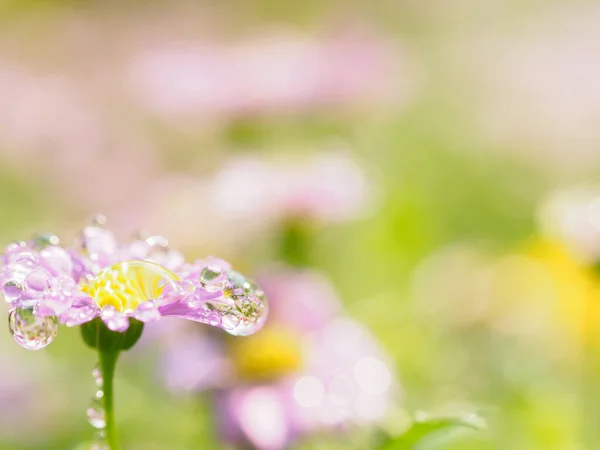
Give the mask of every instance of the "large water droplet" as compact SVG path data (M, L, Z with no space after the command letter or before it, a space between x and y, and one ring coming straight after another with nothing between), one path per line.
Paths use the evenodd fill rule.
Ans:
M146 261L124 261L108 267L99 272L92 281L82 287L83 291L89 294L97 305L102 308L110 305L119 311L135 311L138 305L148 300L155 300L159 302L172 300L166 295L176 291L175 283L179 281L178 276L158 264Z
M101 429L105 428L106 424L105 410L104 409L102 398L98 398L97 396L92 399L90 404L87 410L87 415L88 421L94 428Z
M227 281L227 275L225 271L220 267L216 265L209 265L202 269L199 276L199 280L201 284L204 289L210 292L217 292L222 290L226 287Z
M29 350L39 350L46 347L53 341L57 334L58 330L58 318L55 316L37 316L34 308L17 308L12 310L9 314L9 328L14 340L20 345Z
M5 283L2 289L3 296L5 300L9 304L19 299L21 296L24 288L18 281L13 280Z
M27 286L33 290L40 292L45 290L50 287L50 280L51 276L45 269L39 268L32 272L27 276L26 281Z
M97 364L94 368L92 372L92 375L95 383L98 388L102 388L103 384L103 376L100 364Z
M57 246L50 246L40 251L40 257L45 267L56 275L63 274L71 274L73 268L73 264L70 254L64 249Z

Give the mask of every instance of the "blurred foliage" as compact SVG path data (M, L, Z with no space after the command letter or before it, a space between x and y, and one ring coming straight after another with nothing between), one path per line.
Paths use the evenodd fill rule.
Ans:
M503 30L524 26L559 2L480 2L455 0L446 5L414 1L282 3L270 0L256 0L248 2L226 1L216 9L225 29L250 29L286 24L309 32L325 23L357 15L406 46L422 74L414 99L403 108L355 114L337 111L238 118L221 125L215 133L190 133L148 121L144 134L160 144L158 175L169 172L206 176L231 154L317 151L330 137L348 143L377 186L378 204L362 219L319 229L308 247L301 225L289 227L287 234L260 236L242 244L235 258L254 269L285 252L289 261L308 262L331 276L350 315L364 321L391 352L403 386L405 408L410 411L448 408L489 410L490 430L480 433L459 433L447 442L434 439L432 448L420 442L424 436L465 424L446 420L416 423L406 434L387 444L386 450L415 449L479 450L506 449L575 450L583 447L583 436L581 362L579 346L561 354L534 336L553 333L554 328L527 330L514 334L502 332L493 320L481 319L461 325L448 324L434 312L424 313L414 294L415 275L432 256L454 244L476 249L489 260L523 252L522 244L537 233L536 210L538 202L553 188L566 182L598 179L591 166L576 172L564 172L519 157L519 151L528 151L526 142L516 151L504 152L501 143L483 141L470 109L472 96L484 95L463 80L453 58L452 39L478 40L488 27ZM206 397L175 398L160 388L156 353L145 349L134 357L124 356L116 379L118 428L127 450L219 448ZM28 439L33 430L25 425L24 432L0 437L0 449L72 449L92 435L83 415L92 386L90 375L95 356L86 351L75 330L64 330L48 351L57 368L47 378L48 389L54 390L57 413L46 417L54 426L43 442ZM15 149L5 148L0 169L0 237L4 243L38 229L72 230L88 211L86 206L66 202L51 175L40 179L29 166L16 164ZM22 2L0 1L0 23L17 28L80 12L90 21L100 9L108 16L143 17L147 10L170 8L158 2L136 2L32 1ZM335 449L341 444L329 436L297 444L298 448ZM37 355L24 354L18 357L30 365ZM472 307L467 301L451 306L458 311ZM13 345L7 332L1 346ZM448 289L462 290L464 286L450 285ZM444 303L438 297L431 304ZM456 281L470 283L469 277Z

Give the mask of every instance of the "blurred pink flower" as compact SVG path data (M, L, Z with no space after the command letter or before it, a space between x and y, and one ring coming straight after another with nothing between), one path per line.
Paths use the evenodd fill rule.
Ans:
M201 44L176 40L145 48L132 58L128 71L129 84L135 97L145 106L167 118L177 120L210 116L225 117L305 111L330 106L357 106L374 103L404 102L411 90L412 79L403 54L381 37L366 33L352 32L324 38L314 38L279 32L265 35L236 44Z
M148 142L112 123L91 92L86 91L77 79L63 74L34 74L27 68L0 62L0 146L8 162L52 189L56 189L67 202L85 211L93 212L100 209L109 214L117 211L121 203L134 204L145 197L145 187L155 174L155 150Z
M319 222L339 222L358 217L377 206L376 190L366 177L363 168L348 153L341 151L324 151L313 155L301 156L282 153L277 159L251 155L233 157L212 177L203 179L183 175L164 177L146 187L146 199L130 215L129 229L142 225L153 232L171 236L172 244L180 248L201 247L220 254L237 251L241 243L247 242L249 236L254 236L290 218Z
M386 355L369 331L357 321L341 315L340 306L332 287L326 279L315 272L281 268L270 272L260 280L272 307L272 315L264 330L253 338L223 343L210 336L188 336L184 338L190 351L180 352L180 346L170 346L162 367L168 388L177 391L213 389L219 428L223 437L231 442L248 442L256 449L273 450L287 448L292 439L315 432L376 423L382 419L394 404L398 387ZM221 370L208 371L218 363ZM195 372L194 367L204 368Z
M247 220L283 219L293 217L321 221L344 221L356 216L364 209L371 190L362 168L348 155L342 152L323 152L307 158L272 161L250 156L239 158L231 161L214 178L211 188L213 207L224 216L243 218Z

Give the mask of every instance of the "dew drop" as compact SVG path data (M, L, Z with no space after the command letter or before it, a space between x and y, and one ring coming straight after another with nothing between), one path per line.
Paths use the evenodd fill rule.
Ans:
M29 307L27 308L17 308L12 310L9 314L9 328L14 340L20 345L29 350L39 350L46 347L53 341L57 334L58 330L58 318L55 316L37 316L34 308Z
M92 372L92 376L97 387L100 388L103 386L103 375L99 364L97 364L94 368Z
M93 440L91 444L90 450L110 450L110 448L107 442L106 441L106 434L104 430L98 430L95 435Z
M5 300L9 304L17 300L21 297L23 290L23 286L18 282L13 280L5 283L2 289L3 296Z
M60 241L59 237L52 233L44 233L36 235L32 238L32 243L34 247L39 249L43 249L49 246L59 245Z
M210 292L217 292L223 290L226 286L227 280L227 276L224 270L220 267L216 265L212 264L205 267L201 271L199 276L199 280L201 284L204 289Z
M105 215L101 214L95 214L89 218L89 223L93 226L101 227L102 226L106 225L107 221L107 219Z
M56 274L70 274L73 269L73 264L70 254L64 249L57 246L49 246L40 252L40 257L43 262L45 267Z
M33 290L40 292L45 290L50 287L50 274L43 269L39 268L32 272L27 276L26 281L27 286Z
M212 312L209 316L208 321L209 319L209 324L213 326L218 326L221 322L221 318L217 312Z
M150 300L140 304L135 311L134 316L137 320L144 322L148 322L153 321L160 319L160 314L158 310L154 301Z
M240 322L240 319L236 314L232 313L225 313L222 317L222 326L225 330L230 332L236 329Z
M105 428L106 424L105 410L104 409L102 399L97 397L97 396L92 399L88 408L87 409L87 415L88 421L94 428L101 429Z
M17 271L28 272L36 268L38 264L36 257L29 253L22 253L15 256L11 263L11 268Z

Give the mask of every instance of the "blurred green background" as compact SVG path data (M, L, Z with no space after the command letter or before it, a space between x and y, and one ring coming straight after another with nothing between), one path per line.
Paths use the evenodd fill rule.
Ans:
M372 191L362 212L350 220L317 225L309 251L311 265L330 276L349 314L369 326L393 357L404 394L401 409L442 416L478 412L489 424L485 432L461 434L435 448L453 449L568 450L594 449L595 375L588 373L595 346L586 344L584 312L578 316L592 278L540 232L539 206L557 188L597 182L600 106L600 9L597 2L452 0L431 2L413 0L276 2L271 0L171 2L5 1L0 1L0 235L4 243L47 229L71 237L91 213L103 212L122 238L141 227L165 235L188 256L215 254L254 272L277 258L277 235L272 229L220 214L211 198L211 180L230 160L250 155L293 162L337 147L352 155L368 180ZM0 448L6 449L71 449L92 436L83 414L93 388L90 375L96 356L85 348L76 330L61 329L57 342L40 354L19 349L6 331L0 342L2 355ZM200 396L173 397L161 387L156 366L157 351L145 348L139 355L123 357L116 382L119 429L126 449L217 448L208 401ZM297 444L299 448L337 448L328 441Z

